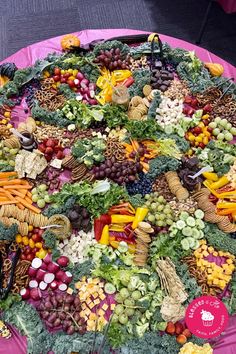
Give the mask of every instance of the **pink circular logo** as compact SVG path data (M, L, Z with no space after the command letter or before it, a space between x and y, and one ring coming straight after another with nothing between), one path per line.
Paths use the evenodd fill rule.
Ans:
M222 333L226 327L228 322L229 318L228 312L226 306L220 300L213 296L201 296L192 301L189 305L186 311L185 320L188 327L191 332L198 337L207 339L216 337Z

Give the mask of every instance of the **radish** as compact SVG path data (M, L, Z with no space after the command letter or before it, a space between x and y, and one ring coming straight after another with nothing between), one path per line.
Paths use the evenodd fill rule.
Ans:
M90 100L89 98L89 104L92 105L97 105L97 101L96 100L91 98Z
M47 286L48 288L48 284L47 284L43 281L41 281L39 284L39 288L42 290L46 290Z
M38 286L38 281L36 280L32 280L29 282L29 286L32 290L32 288L37 288Z
M65 256L62 256L57 259L57 264L62 267L64 267L68 266L69 262L69 258Z
M89 98L94 98L95 96L95 91L94 90L90 90L88 93L88 95L91 97Z
M60 282L58 286L58 289L62 291L66 291L67 289L67 285L64 283Z
M40 289L36 288L34 288L30 290L30 298L36 301L40 300L42 298L42 294Z
M52 262L48 264L47 268L48 272L54 273L53 274L57 272L60 268L58 264L54 262Z
M80 72L78 74L77 72L76 78L80 80L83 80L84 79L84 75Z
M38 271L34 268L33 267L29 267L28 271L28 275L32 278L34 278L36 276L37 272Z
M42 260L39 258L34 258L32 261L31 266L35 269L39 269L40 268L42 264Z
M96 84L94 83L89 83L89 90L91 90L95 91L96 87Z
M52 257L51 254L48 253L43 259L43 262L47 264L51 262L52 261Z
M57 281L54 280L54 281L50 283L50 287L52 290L56 290L58 288L58 284Z
M55 276L57 280L63 280L65 273L63 270L59 270L56 274Z
M44 262L43 262L40 268L40 269L45 270L47 270L47 264Z
M69 284L71 281L73 276L72 275L69 271L66 271L64 274L63 278L62 279L63 282L67 284Z
M50 284L55 279L55 275L52 273L46 273L44 276L44 282L48 284Z
M80 83L82 88L84 88L88 87L89 81L88 79L83 79Z
M38 281L42 281L43 280L46 273L46 271L42 269L40 269L37 271L36 278Z
M20 290L20 294L23 300L25 300L29 299L30 295L30 290L27 288L28 289L24 288Z
M77 85L78 85L80 81L78 79L74 79L74 84Z

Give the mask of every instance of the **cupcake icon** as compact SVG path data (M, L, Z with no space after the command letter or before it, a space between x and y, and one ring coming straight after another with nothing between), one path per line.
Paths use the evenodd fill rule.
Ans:
M203 310L201 312L201 317L203 324L203 326L207 327L211 327L213 324L214 319L214 315L211 314L211 312Z

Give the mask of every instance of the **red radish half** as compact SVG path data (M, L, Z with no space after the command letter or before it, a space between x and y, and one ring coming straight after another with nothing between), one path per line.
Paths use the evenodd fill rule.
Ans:
M63 282L67 284L69 284L71 281L73 276L72 275L69 271L66 271L62 279Z
M32 280L29 282L29 286L32 290L32 288L37 288L38 286L38 281L36 280Z
M20 290L20 294L23 300L25 300L29 299L30 295L30 290L27 288L28 289L24 288Z
M39 284L39 288L42 290L46 290L46 289L48 286L48 284L43 281L42 280Z
M58 288L58 284L57 281L54 280L54 281L50 283L50 287L52 290L56 290Z
M58 286L58 289L62 291L66 291L67 289L67 285L64 283L60 282Z
M32 278L34 278L35 277L37 273L37 269L33 268L34 267L29 267L28 271L28 275Z
M42 281L43 280L46 273L46 271L42 269L38 269L36 276L36 278L38 281Z
M47 267L48 272L54 273L55 274L60 268L58 264L54 262L52 262L48 264Z
M48 284L49 284L54 281L55 277L56 276L52 273L46 273L44 276L44 282Z
M47 264L44 262L43 262L40 268L40 269L45 270L47 270Z
M42 298L42 294L39 288L35 288L30 290L30 295L31 299L35 300L36 301L41 299Z
M39 269L40 268L42 264L42 260L39 258L34 258L32 261L31 266L35 269Z
M47 264L51 262L52 261L52 257L51 254L48 253L43 259L43 263L44 262Z
M69 258L65 256L62 256L57 259L57 264L58 262L59 266L64 267L68 266L69 262Z
M63 270L59 270L56 274L57 275L55 275L57 280L63 280L64 276L65 276L65 272Z

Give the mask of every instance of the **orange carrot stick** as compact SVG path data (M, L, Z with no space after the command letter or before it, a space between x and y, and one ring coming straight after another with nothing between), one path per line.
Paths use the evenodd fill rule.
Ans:
M23 198L26 196L20 192L16 190L12 189L11 192L13 195L16 195Z
M18 202L22 203L25 207L29 209L38 214L42 211L41 210L37 208L30 204L22 198L17 196L16 198Z
M15 201L4 201L0 202L0 206L5 205L12 204L16 204L17 202L17 200L13 200Z
M19 203L17 203L17 207L22 210L26 209L25 208L25 206L23 204Z
M16 200L15 199L9 191L2 189L2 190L4 193L8 198L8 199L14 201L12 200Z
M26 195L31 198L32 196L32 194L29 190Z
M23 185L25 184L21 185L11 185L3 186L4 189L30 189L33 187L30 185L25 185L27 184Z
M31 200L32 199L26 196L24 199L25 199L25 201L31 204L34 202Z
M10 172L0 172L0 179L6 178L10 177L17 176L17 173L14 171Z
M0 182L0 186L6 186L14 184L14 185L21 184L21 180L19 179L14 179L10 180L1 180Z
M0 201L8 201L10 200L6 197L0 197Z

